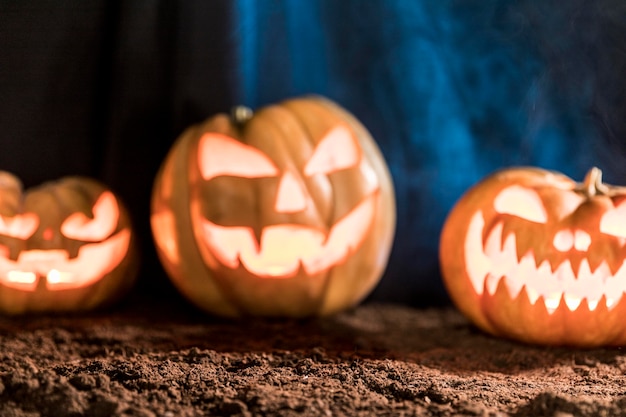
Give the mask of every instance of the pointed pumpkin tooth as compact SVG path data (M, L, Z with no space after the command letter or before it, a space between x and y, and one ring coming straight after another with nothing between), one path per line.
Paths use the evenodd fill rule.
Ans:
M608 310L610 310L616 306L620 301L623 295L623 293L620 293L620 294L614 297L612 296L607 296L605 300L606 300L606 305Z
M489 273L485 279L485 290L491 295L493 295L497 289L499 281L505 277L497 277L493 274Z
M539 297L540 295L538 292L533 289L528 287L529 286L525 286L524 288L527 295L529 301L531 305L534 305Z
M532 279L528 279L529 282L533 282L535 286L536 285L543 283L549 282L553 282L554 279L550 262L548 260L544 260L536 271Z
M613 278L619 282L623 283L622 286L622 291L626 291L626 261L625 259L623 263L621 266L614 275Z
M70 259L74 259L79 256L79 251L81 247L78 242L68 242L66 249L68 253Z
M503 243L502 236L503 223L499 222L498 224L491 229L487 237L483 240L484 252L487 256L492 257L496 256L502 252Z
M621 286L619 286L620 281L615 279L620 270L617 270L614 275L609 266L606 262L602 262L593 272L594 276L596 280L601 282L606 285L607 284L611 285L611 281L617 281L618 287L621 292Z
M563 297L553 296L542 296L544 305L545 305L546 309L549 314L553 314L557 309L559 306L564 304L562 301Z
M580 278L580 271L584 257L580 256L572 256L568 259L570 264L572 272L572 276L575 280Z
M493 268L491 259L484 253L484 249L481 243L481 234L484 227L484 220L481 213L476 213L470 222L464 244L465 250L465 263L468 275L470 279L473 288L476 294L481 295L484 293L487 275L491 272Z
M592 273L588 260L585 258L581 260L577 270L578 271L576 275L578 280L581 281L587 281L591 279L593 274Z
M603 261L606 265L606 268L610 271L610 275L614 276L618 275L620 271L626 262L626 259L621 259L616 261L614 260L607 259ZM599 267L597 268L603 267L602 262ZM619 262L622 261L622 263Z
M611 276L608 271L603 271L599 268L597 269L594 275L596 277L597 281L603 283L602 287L607 299L611 299L611 300L620 298L625 288L623 287L625 286L624 282L621 278L621 273L615 276Z
M607 271L611 271L607 263L606 265L606 260L605 255L598 253L597 255L593 250L587 254L587 258L589 263L590 271L595 274L598 268L606 268ZM609 274L612 275L612 273Z
M597 307L599 303L599 300L587 300L587 303L589 311L594 311Z
M537 251L533 251L535 261L535 265L537 269L539 269L546 266L547 265L549 269L550 267L550 263L548 255L542 251L538 250Z
M566 304L569 310L573 312L573 311L577 310L580 305L581 304L582 298L565 294L563 297L564 297L565 304Z
M18 258L21 253L25 248L25 246L23 247L11 246L9 249L8 255L8 259L12 261L17 261Z
M576 280L575 274L569 259L561 263L554 273L555 278L564 285L569 285Z
M516 299L520 293L525 284L524 282L520 280L514 279L508 276L504 277L507 289L511 298L512 299Z
M514 233L510 233L512 234L507 235L503 242L502 251L506 256L507 259L509 259L515 263L518 263L521 257L519 255L517 249L516 241L516 237Z

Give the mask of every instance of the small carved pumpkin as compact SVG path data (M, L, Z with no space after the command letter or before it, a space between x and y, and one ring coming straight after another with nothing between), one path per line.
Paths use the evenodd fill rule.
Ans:
M23 191L21 183L14 175L0 171L0 311L9 314L82 311L99 307L117 300L134 283L136 259L134 252L134 237L126 210L112 192L94 180L80 177L68 177Z
M301 98L264 108L254 114L240 106L232 117L220 114L186 130L172 148L155 181L152 203L152 230L160 258L174 283L193 303L209 312L225 315L303 316L332 313L358 303L377 283L387 262L395 225L395 203L391 179L380 151L366 129L350 114L332 102L321 98Z
M621 345L626 343L626 258L626 188L606 185L601 182L601 171L594 167L581 185L561 174L534 168L512 168L497 172L477 184L464 195L451 211L442 231L440 246L440 256L443 278L452 299L463 313L489 333L537 344L585 346Z

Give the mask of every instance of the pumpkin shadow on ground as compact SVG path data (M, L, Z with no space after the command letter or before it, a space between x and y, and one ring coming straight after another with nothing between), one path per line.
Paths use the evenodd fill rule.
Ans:
M397 360L446 372L461 374L469 372L491 372L511 374L561 366L595 366L599 364L610 364L626 371L626 359L619 348L593 349L531 346L490 336L477 329L453 308L417 309L399 305L369 304L329 317L302 319L277 319L255 318L227 319L208 315L196 309L174 295L167 302L159 303L150 300L132 299L104 311L79 315L47 315L0 318L0 336L5 340L19 340L29 333L41 336L41 340L65 346L83 359L115 355L127 357L137 354L157 354L175 351L202 350L237 354L253 352L260 353L297 352L304 356L319 357L332 362L349 362L367 360Z
M599 364L610 364L626 370L626 360L622 349L614 347L587 349L568 347L530 345L489 335L474 326L452 307L445 308L419 309L394 305L379 305L373 304L336 316L333 320L331 327L338 328L345 334L352 334L355 345L359 347L356 352L359 356L376 359L389 359L409 362L447 372L463 373L472 372L491 372L507 374L518 374L535 370L565 366L573 367L584 366L595 366Z

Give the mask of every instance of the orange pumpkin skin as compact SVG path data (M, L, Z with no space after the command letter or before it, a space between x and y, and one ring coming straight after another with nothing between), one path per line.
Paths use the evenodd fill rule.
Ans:
M194 304L207 312L232 317L246 315L299 317L330 314L357 304L373 289L383 273L391 247L395 225L395 201L391 178L380 151L366 129L348 112L328 100L316 96L289 100L259 110L242 118L219 114L185 131L175 143L157 175L153 190L151 223L158 254L173 283Z
M0 312L9 315L37 313L69 313L97 309L118 301L131 287L135 280L138 262L135 246L135 238L127 211L120 200L103 185L93 179L82 177L67 177L24 190L18 178L6 172L0 172Z
M487 177L465 193L450 212L442 230L440 245L440 260L444 282L451 298L461 312L486 332L533 344L588 347L626 344L626 297L622 296L626 286L626 188L605 185L601 181L601 172L594 167L582 185L559 173L528 167L503 169Z

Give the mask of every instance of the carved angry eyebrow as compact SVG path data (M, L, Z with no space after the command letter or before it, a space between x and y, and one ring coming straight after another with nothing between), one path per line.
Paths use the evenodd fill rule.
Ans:
M600 230L602 233L625 239L626 239L626 198L614 208L606 212L603 216L600 222Z
M357 165L361 158L361 151L359 146L354 137L348 128L344 126L339 126L329 130L316 147L313 154L304 168L304 173L308 176L320 173L325 174L352 167Z
M0 216L0 234L20 239L25 240L32 236L35 232L39 224L39 217L34 213L22 213L24 214L19 214L12 217L8 217Z
M92 208L93 218L91 219L83 213L77 212L70 215L62 224L60 229L62 234L69 238L78 240L89 241L98 241L103 240L110 236L115 230L117 226L119 217L119 209L116 197L109 191L105 191L100 196Z
M235 176L247 178L254 178L274 176L278 175L279 171L274 162L259 150L255 148L240 142L235 139L225 135L217 133L205 133L200 139L198 154L198 162L202 177L207 181L215 177L225 175Z
M497 196L494 201L494 207L497 212L501 214L507 214L522 218L529 221L537 223L547 223L547 215L540 197L534 190L528 189L517 185L513 185L502 190Z

